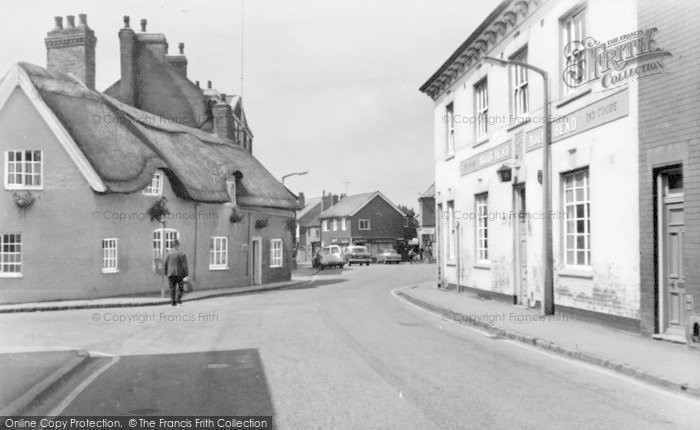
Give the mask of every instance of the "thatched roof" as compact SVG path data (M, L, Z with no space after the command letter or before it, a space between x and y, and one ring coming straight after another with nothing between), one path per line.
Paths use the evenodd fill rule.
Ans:
M73 139L87 160L105 184L107 192L130 193L139 191L147 186L156 170L160 168L165 171L179 197L202 202L227 202L229 198L226 187L226 176L238 171L243 174L237 192L237 200L243 206L255 206L297 210L299 206L294 197L249 153L231 141L197 129L168 121L148 112L133 108L109 96L89 89L72 77L47 71L35 65L20 62L19 67L25 72L43 100Z

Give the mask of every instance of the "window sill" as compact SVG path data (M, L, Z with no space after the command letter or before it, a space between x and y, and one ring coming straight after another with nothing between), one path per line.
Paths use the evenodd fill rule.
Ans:
M518 122L514 125L508 127L507 130L509 132L514 130L525 125L530 123L532 120L530 116L528 116L523 119L523 120Z
M445 264L448 266L455 266L457 265L456 261L454 257L448 257L446 260Z
M24 276L20 273L0 273L0 278L21 278Z
M557 275L561 277L568 277L586 279L593 279L594 274L592 268L583 267L579 268L575 267L567 267L558 271L557 270Z
M163 195L161 193L157 194L153 193L142 193L142 195L149 197L159 197Z
M104 274L112 274L119 273L119 269L113 268L102 268L101 271Z
M491 268L490 262L486 261L482 261L484 262L478 262L473 265L474 268L477 269L490 270Z
M556 105L557 109L564 106L592 92L592 88L589 88L585 90L581 90L575 93L567 95L562 101L557 104Z
M284 266L280 265L271 265L268 267L273 268L281 268Z
M209 270L212 271L224 271L229 270L229 267L225 266L209 266Z
M32 186L10 185L6 185L5 188L6 190L17 191L39 191L43 190L43 185L41 186Z
M475 148L482 145L487 143L489 140L488 136L484 136L476 140L472 146L474 148Z
M455 157L455 153L453 152L449 154L448 154L445 159L444 161L446 161L446 162L454 159Z

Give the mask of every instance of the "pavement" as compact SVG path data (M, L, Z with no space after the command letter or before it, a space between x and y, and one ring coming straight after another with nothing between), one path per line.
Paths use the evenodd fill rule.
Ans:
M0 313L30 312L55 311L81 309L114 308L125 307L135 307L161 305L170 305L171 301L169 297L170 292L166 291L166 298L157 297L152 294L123 296L77 300L65 300L19 303L20 304L0 304ZM287 281L246 287L218 288L202 290L196 290L184 293L182 301L186 302L233 295L298 287L312 281L314 275L317 271L306 264L294 270L291 281Z
M518 341L585 362L596 365L675 391L700 398L700 350L694 350L685 345L647 338L641 335L571 318L562 314L543 318L538 310L482 298L468 292L438 289L433 281L393 291L397 296L441 316L443 320L481 328L497 336Z

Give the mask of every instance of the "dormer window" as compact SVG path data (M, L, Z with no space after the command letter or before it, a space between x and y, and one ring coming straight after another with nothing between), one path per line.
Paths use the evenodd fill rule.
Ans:
M153 175L152 180L150 185L143 190L142 194L149 196L158 196L162 194L163 184L163 173L159 171Z
M236 180L234 176L229 176L226 181L226 185L228 194L229 195L230 203L235 206L237 204L236 201Z

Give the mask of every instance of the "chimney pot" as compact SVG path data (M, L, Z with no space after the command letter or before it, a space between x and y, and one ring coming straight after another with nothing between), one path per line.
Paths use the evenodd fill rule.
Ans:
M180 55L183 55L184 53L184 43L181 42L178 44L179 50Z
M225 93L221 93L221 101L224 103L226 103L226 95Z
M211 89L212 87L212 82L209 80L207 84L208 85L208 89Z
M141 19L141 30L142 32L146 32L147 24L147 19Z
M75 26L75 16L73 15L69 15L66 17L67 19L68 28L74 28Z
M79 19L79 23L81 27L86 27L87 25L87 15L83 13L78 15Z
M55 29L59 30L63 29L63 17L58 16L54 18L55 20Z
M124 28L130 28L130 17L125 15L124 17L123 15Z
M200 88L200 81L197 80L196 83L197 88Z
M169 44L167 43L165 43L165 54L168 54L169 46Z

